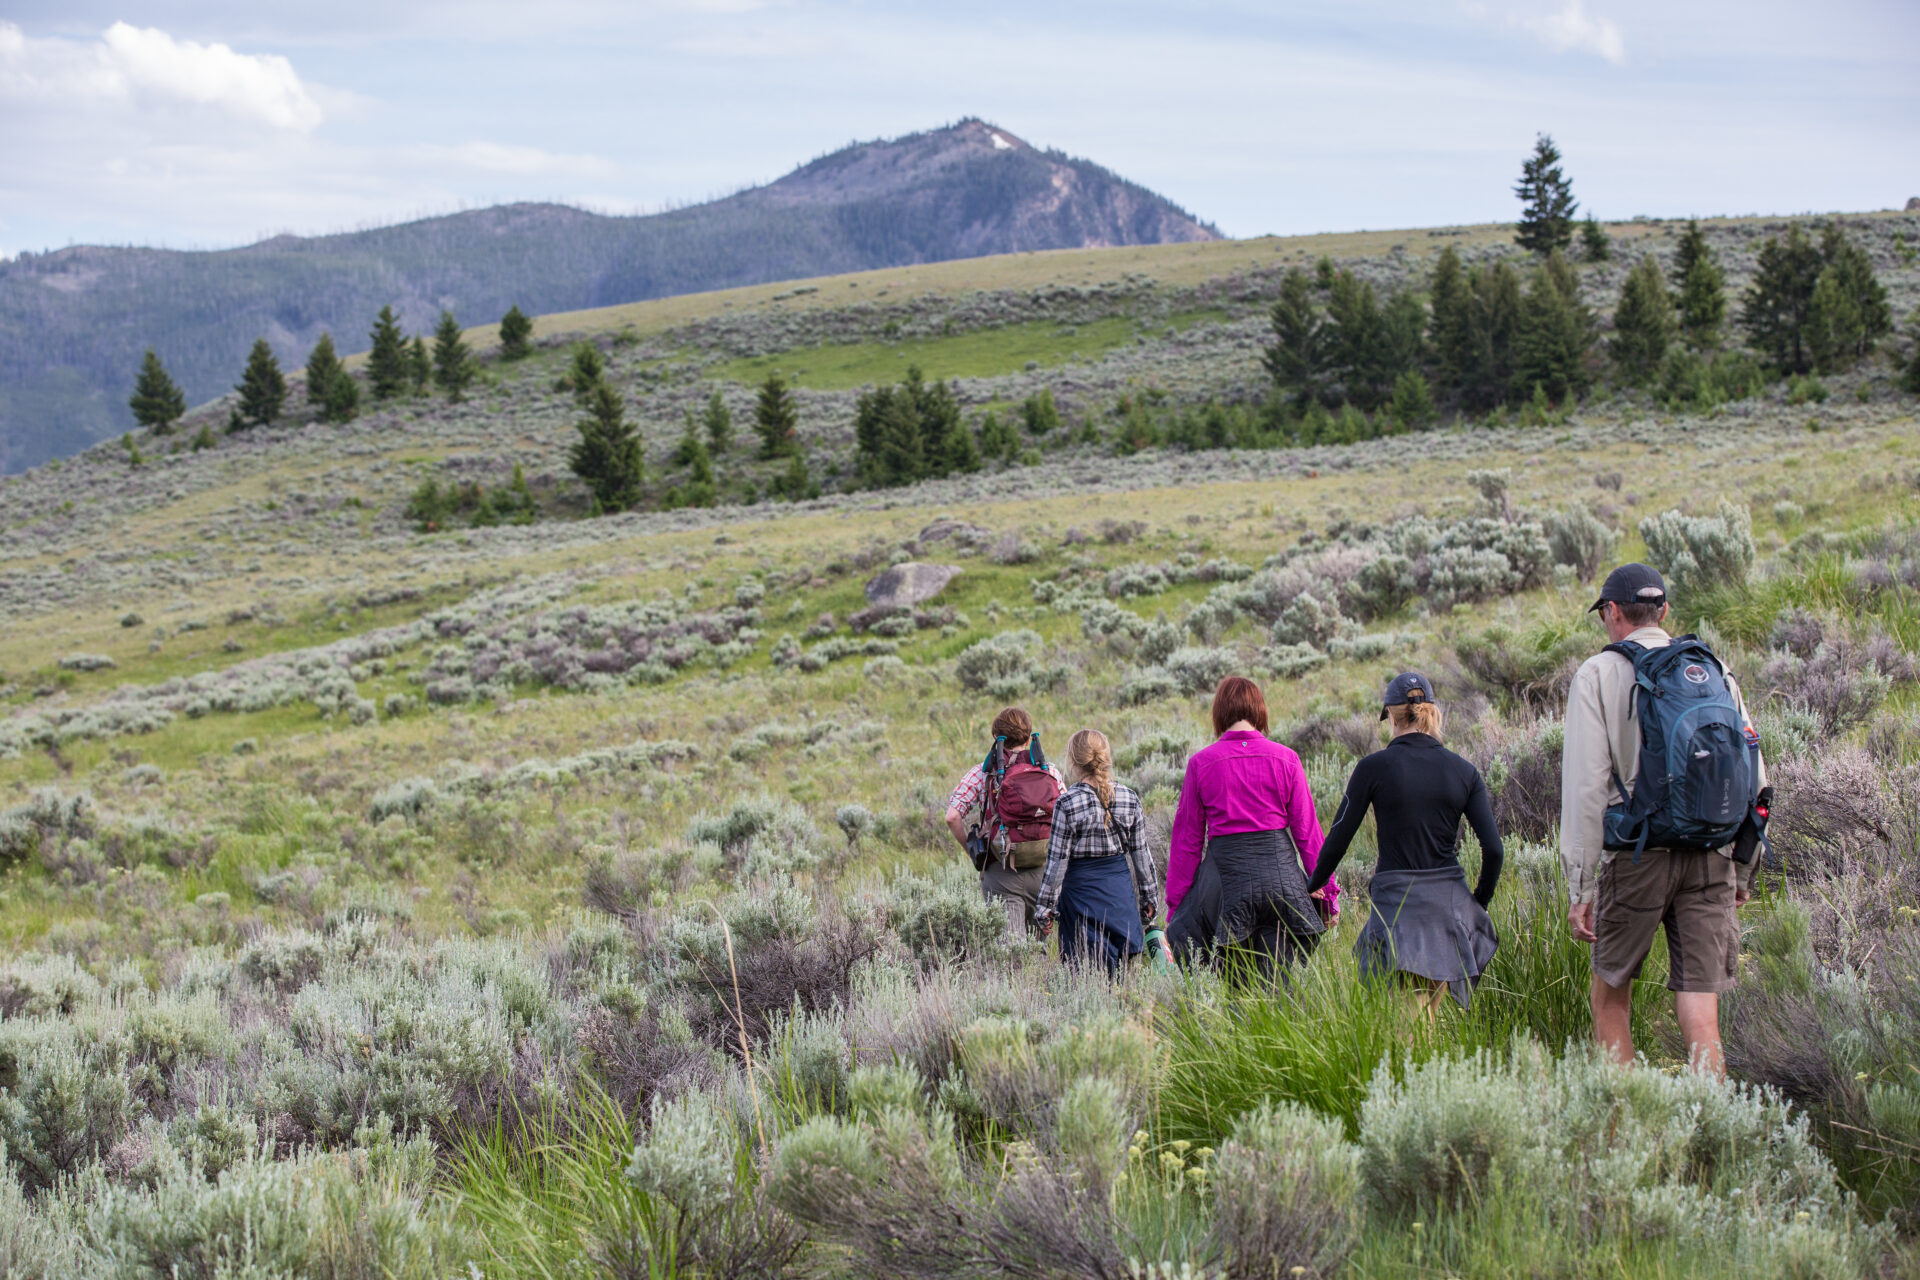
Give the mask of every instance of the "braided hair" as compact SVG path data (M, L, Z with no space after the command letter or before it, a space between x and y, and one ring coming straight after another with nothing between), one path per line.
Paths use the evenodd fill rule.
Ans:
M1114 796L1113 768L1110 745L1105 735L1096 730L1083 729L1074 733L1067 743L1068 762L1079 778L1087 783L1099 798L1103 807L1106 825L1111 826L1111 808Z

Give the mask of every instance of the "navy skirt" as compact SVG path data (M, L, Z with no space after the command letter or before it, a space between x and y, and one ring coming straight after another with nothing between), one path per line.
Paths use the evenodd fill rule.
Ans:
M1061 960L1070 964L1102 963L1110 975L1115 974L1126 959L1144 950L1144 935L1139 906L1127 857L1119 854L1095 858L1072 858L1068 861L1057 903Z

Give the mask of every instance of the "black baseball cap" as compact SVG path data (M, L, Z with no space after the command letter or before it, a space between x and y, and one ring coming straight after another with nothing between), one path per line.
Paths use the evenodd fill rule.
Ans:
M1425 676L1417 672L1408 671L1395 676L1387 685L1379 719L1387 720L1388 707L1418 702L1432 703L1435 699L1432 686Z
M1587 612L1597 612L1605 602L1659 605L1666 603L1666 591L1664 581L1659 572L1650 566L1635 562L1616 567L1606 578L1599 597Z

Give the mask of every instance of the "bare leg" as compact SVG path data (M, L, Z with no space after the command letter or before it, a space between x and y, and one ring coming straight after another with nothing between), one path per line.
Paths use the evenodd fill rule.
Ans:
M1676 1016L1688 1048L1689 1065L1698 1072L1724 1078L1725 1070L1719 1022L1717 992L1680 992L1675 995Z
M1628 1066L1635 1060L1630 1027L1631 1007L1631 983L1618 987L1611 986L1596 975L1592 980L1590 995L1596 1041L1615 1061Z

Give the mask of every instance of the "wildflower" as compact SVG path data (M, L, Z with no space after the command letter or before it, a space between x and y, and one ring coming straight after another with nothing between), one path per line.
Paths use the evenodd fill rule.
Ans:
M1185 1140L1176 1140L1169 1144L1172 1150L1177 1153L1183 1155L1191 1148L1192 1144Z
M1184 1162L1179 1155L1169 1152L1163 1152L1160 1157L1160 1163L1163 1168L1172 1171L1177 1171L1184 1167Z
M1132 1143L1136 1146L1144 1146L1150 1141L1150 1135L1145 1129L1138 1129L1132 1137Z

